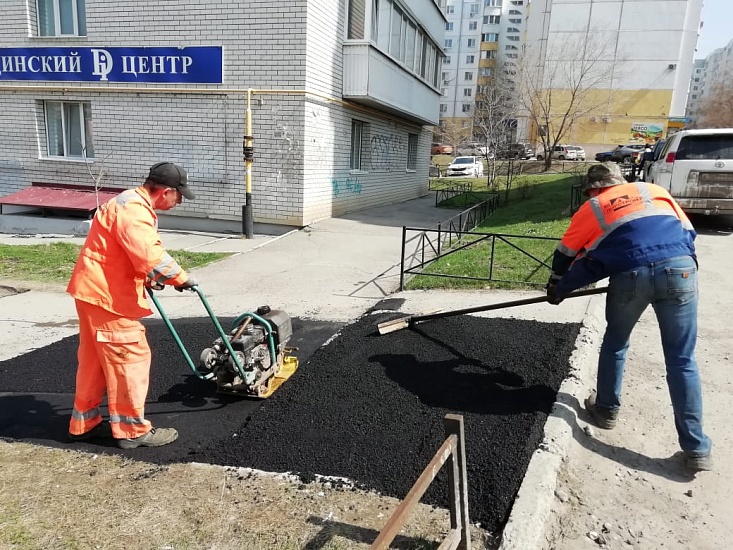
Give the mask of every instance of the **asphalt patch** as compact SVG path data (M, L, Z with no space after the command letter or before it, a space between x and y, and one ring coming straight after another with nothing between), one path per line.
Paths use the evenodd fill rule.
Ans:
M161 448L124 451L102 442L72 444L76 448L120 454L160 464L193 461L299 474L306 482L318 475L348 478L358 486L402 499L442 443L444 414L456 413L464 416L471 520L494 532L500 530L507 518L531 456L542 440L544 425L560 385L566 376L580 325L468 316L438 319L380 337L377 324L395 315L373 314L341 329L337 337L321 347L338 329L339 325L294 320L294 345L299 346L300 369L275 395L264 401L216 395L213 383L194 378L165 326L157 322L145 322L154 357L146 416L159 426L174 426L182 435L176 443ZM72 337L0 364L0 401L0 436L62 446L64 441L73 394L77 338ZM175 323L194 360L216 337L207 318ZM447 507L447 476L440 474L422 501Z

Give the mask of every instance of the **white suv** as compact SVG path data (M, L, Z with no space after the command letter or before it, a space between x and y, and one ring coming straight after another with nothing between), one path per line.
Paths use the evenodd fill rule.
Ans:
M551 158L559 160L577 160L577 154L576 150L573 146L563 145L556 145L551 155ZM537 161L542 160L544 157L543 152L539 152L536 156Z
M650 170L650 180L667 189L685 211L689 213L716 214L733 214L733 128L718 128L712 129L682 130L669 137L659 157Z

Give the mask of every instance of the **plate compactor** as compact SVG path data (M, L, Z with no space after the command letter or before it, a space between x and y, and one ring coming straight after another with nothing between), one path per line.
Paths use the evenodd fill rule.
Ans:
M152 290L148 294L186 359L193 373L200 379L216 381L218 392L246 397L267 398L297 371L298 360L293 354L298 348L287 347L293 333L291 318L285 311L271 309L268 305L259 307L255 313L244 312L234 320L230 332L226 334L211 309L203 293L196 285L189 289L198 295L220 336L210 346L201 352L198 368L194 363Z

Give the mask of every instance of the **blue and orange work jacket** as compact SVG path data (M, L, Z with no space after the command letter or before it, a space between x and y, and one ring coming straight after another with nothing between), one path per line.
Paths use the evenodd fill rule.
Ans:
M696 233L687 216L666 190L655 184L637 182L603 188L598 195L585 202L576 213L554 254L551 280L556 281L558 294L563 295L594 282L637 267L679 256L691 256L696 259L694 243Z

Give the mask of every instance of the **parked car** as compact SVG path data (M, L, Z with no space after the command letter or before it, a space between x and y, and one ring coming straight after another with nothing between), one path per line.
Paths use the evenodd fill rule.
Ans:
M534 150L528 143L512 143L499 148L496 154L497 158L504 159L514 158L515 159L528 159L534 156Z
M454 153L454 149L452 145L443 144L439 143L432 143L431 148L431 155L437 155L442 154L447 155L451 155Z
M635 144L619 145L612 150L598 153L595 156L595 160L599 162L614 161L612 162L629 163L634 162L637 156L642 153L646 146L643 142L639 144Z
M570 148L575 150L576 154L576 160L585 162L586 158L586 154L584 148L579 146L567 146Z
M483 175L484 169L483 163L480 157L474 156L461 156L455 158L451 164L447 167L446 174L448 176L481 177Z
M733 128L717 128L713 129L681 130L669 137L662 150L659 157L650 170L651 181L667 189L685 211L689 213L714 214L733 214Z
M641 178L645 181L651 181L651 177L652 167L659 158L662 151L667 140L665 139L659 139L656 143L644 150L644 151L640 157L639 170L641 174Z
M574 146L562 145L558 145L553 148L551 156L552 159L563 160L576 160L577 156L577 152ZM544 160L544 150L536 154L537 160Z

